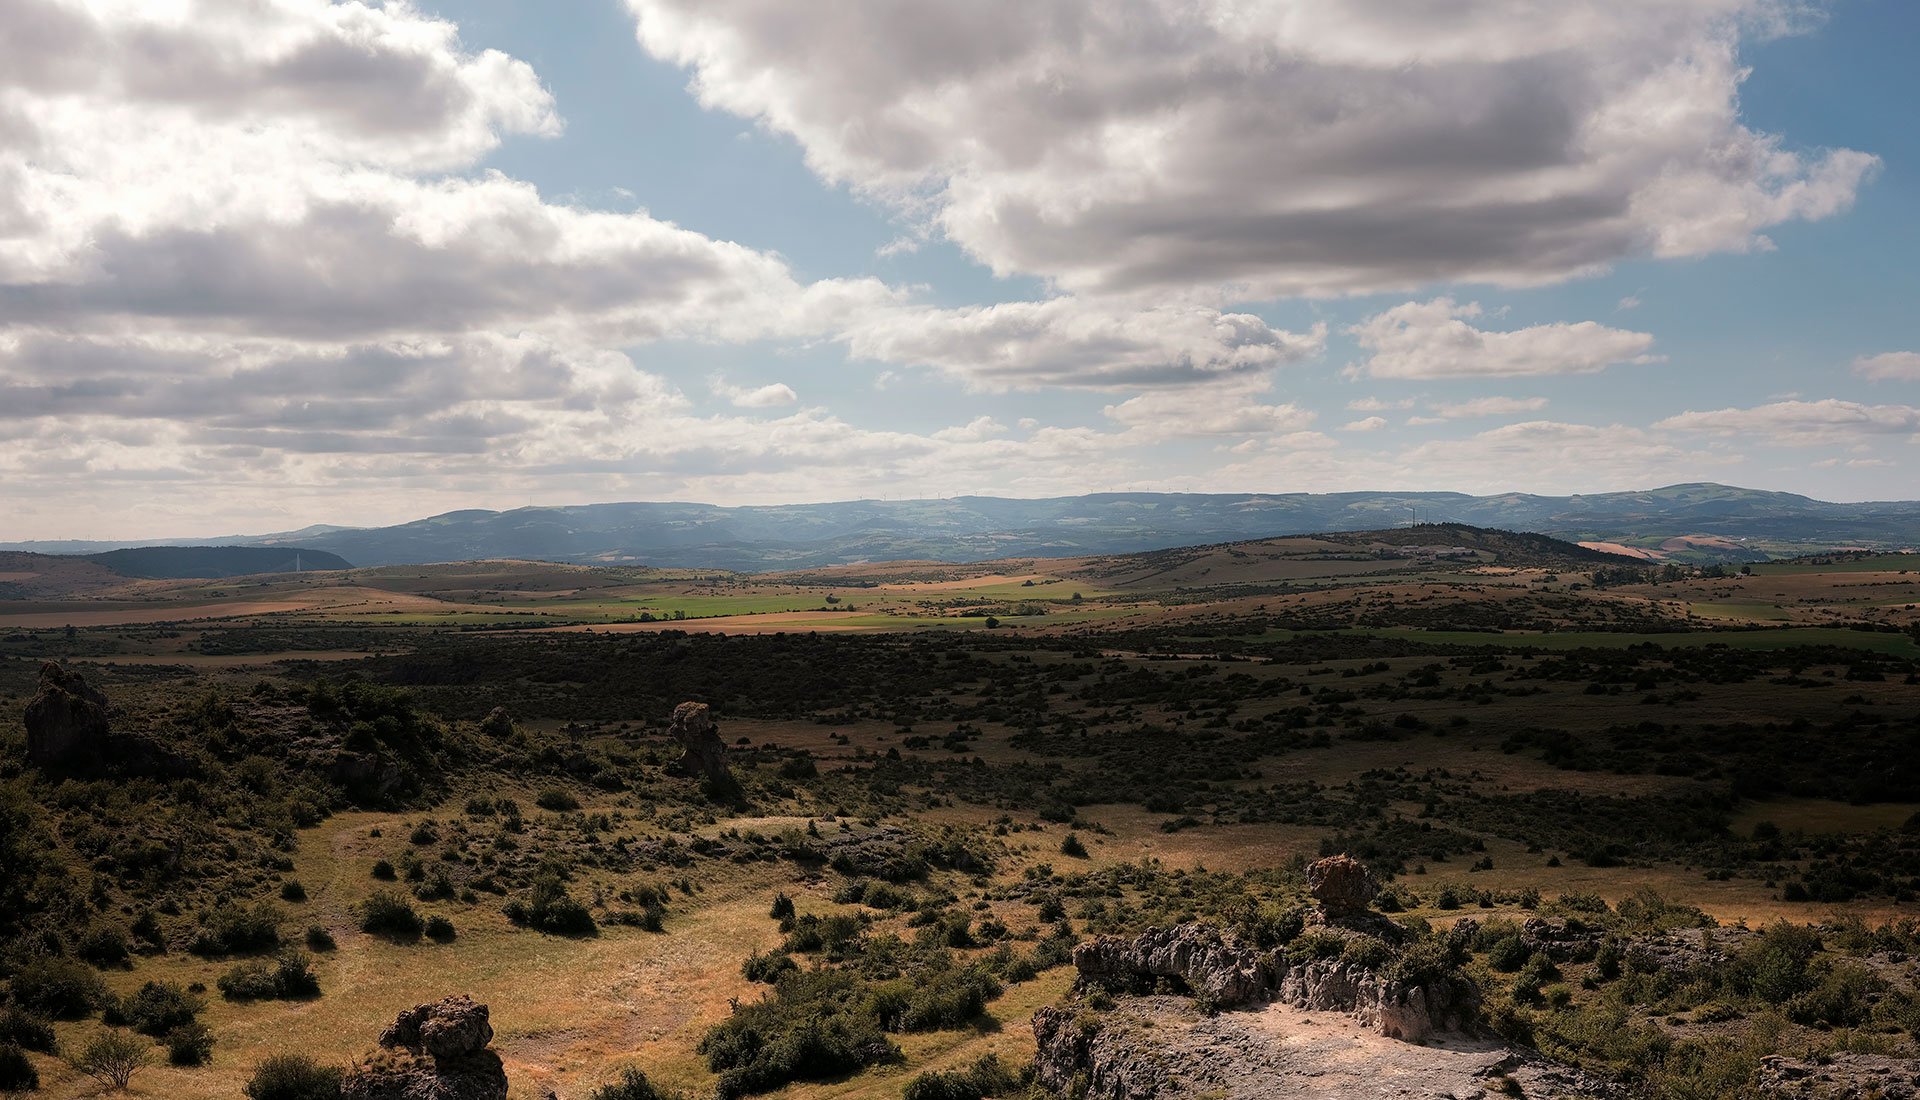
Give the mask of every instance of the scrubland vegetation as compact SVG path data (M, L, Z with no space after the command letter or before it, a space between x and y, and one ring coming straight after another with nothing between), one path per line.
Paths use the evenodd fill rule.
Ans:
M1659 593L1726 578L1605 577L1606 603L1572 559L1536 566L1509 600L1473 599L1483 573L1411 590L1376 581L1328 581L1280 595L1236 583L1161 590L1158 615L1039 629L791 633L401 630L367 638L364 624L242 625L200 632L201 652L268 652L276 662L214 667L116 659L154 628L15 633L0 660L0 1089L67 1097L121 1084L168 1096L322 1097L395 1011L457 991L488 1001L510 1077L569 1097L903 1095L919 1100L1021 1095L1032 1085L1027 1017L1071 985L1076 942L1201 919L1303 957L1358 949L1320 938L1300 920L1306 862L1347 851L1386 884L1376 908L1411 929L1409 945L1367 965L1473 983L1491 1030L1659 1097L1738 1095L1767 1053L1915 1053L1914 906L1920 887L1920 657L1885 645L1705 646ZM112 699L115 730L137 732L179 766L42 767L27 761L21 716L43 657L66 658ZM739 791L722 800L678 773L667 716L684 699L710 705ZM1543 647L1514 630L1669 632L1688 644ZM1547 952L1522 939L1528 917L1551 922L1579 946ZM1483 633L1472 645L1421 639L1427 627ZM365 647L364 656L306 660L301 654ZM1907 637L1862 619L1860 637ZM1172 556L1130 569L1186 569Z

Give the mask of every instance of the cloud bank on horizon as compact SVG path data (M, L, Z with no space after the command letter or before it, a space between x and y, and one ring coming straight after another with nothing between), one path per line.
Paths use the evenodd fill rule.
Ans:
M1828 35L1822 9L1767 0L1469 0L1411 10L1388 0L997 0L796 5L775 0L625 0L633 70L674 69L682 97L735 126L767 163L793 158L849 222L885 223L895 238L857 269L686 226L666 210L591 202L501 169L508 152L532 142L568 162L570 111L642 113L672 104L561 96L508 42L469 43L460 2L14 0L0 9L0 498L10 538L199 533L403 519L446 508L597 499L694 498L724 503L963 492L1039 495L1121 488L1231 491L1379 488L1580 491L1719 477L1867 498L1916 453L1920 334L1856 325L1846 338L1751 371L1702 352L1724 330L1758 343L1806 319L1764 307L1690 319L1689 284L1818 250L1903 156L1759 128L1742 113L1749 52ZM917 253L933 280L902 277L899 253Z

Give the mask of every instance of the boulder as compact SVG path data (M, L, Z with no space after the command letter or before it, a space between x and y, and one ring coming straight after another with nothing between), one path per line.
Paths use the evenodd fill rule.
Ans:
M509 1085L499 1057L488 1047L493 1035L488 1008L463 994L403 1011L379 1038L379 1049L349 1068L342 1082L341 1100L506 1100Z
M1344 854L1322 858L1306 868L1306 879L1309 892L1328 916L1338 918L1364 913L1379 891L1379 887L1363 863Z
M88 683L82 675L51 661L40 668L38 690L23 715L27 734L27 755L30 762L43 767L76 767L103 764L112 734L109 717L109 704L105 695Z

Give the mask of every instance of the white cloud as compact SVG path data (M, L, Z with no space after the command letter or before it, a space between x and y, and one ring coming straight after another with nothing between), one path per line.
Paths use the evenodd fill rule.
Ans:
M1371 396L1348 401L1345 407L1351 411L1371 413L1411 408L1414 403L1413 399L1401 399L1390 402L1380 398Z
M814 172L893 202L1002 274L1034 273L1078 293L1225 287L1238 299L1409 288L1442 280L1534 284L1593 272L1624 256L1686 256L1769 247L1764 231L1786 221L1824 218L1848 206L1876 158L1845 149L1802 154L1739 121L1742 37L1785 30L1780 0L1475 0L1414 6L1395 0L1064 0L986 0L937 6L903 0L798 8L784 0L628 0L644 48L688 69L701 102L797 138Z
M1540 411L1548 405L1547 399L1542 397L1520 398L1492 396L1464 401L1433 404L1431 412L1441 419L1462 419L1495 416L1501 416Z
M1355 420L1342 425L1341 431L1352 432L1369 432L1383 429L1388 426L1388 422L1385 418L1378 416L1372 416Z
M1854 372L1863 377L1875 380L1895 380L1920 381L1920 353L1900 351L1856 358L1853 363Z
M1465 320L1482 314L1477 303L1460 304L1443 296L1426 302L1408 302L1381 312L1349 328L1362 348L1371 353L1368 360L1351 368L1355 374L1395 378L1508 377L1592 373L1614 364L1653 362L1647 352L1654 340L1651 335L1606 327L1590 321L1544 324L1505 332L1476 329Z
M796 392L789 386L783 383L772 383L752 388L731 384L720 378L715 378L711 387L715 394L728 400L736 407L749 408L766 408L790 405L799 401Z
M1755 407L1683 412L1656 423L1655 428L1730 436L1748 436L1755 442L1803 446L1855 441L1869 437L1920 434L1920 408L1902 405L1870 405L1835 399L1812 401L1783 401Z
M1642 299L1637 293L1620 298L1616 305L1616 312L1630 311L1639 308L1643 303Z
M1269 404L1261 400L1272 384L1270 379L1238 378L1212 386L1155 390L1103 408L1104 416L1128 428L1131 436L1140 441L1165 439L1289 433L1302 431L1315 421L1316 415L1291 403Z
M1066 297L954 309L907 307L877 310L849 323L844 339L856 357L936 367L978 388L995 390L1043 385L1113 388L1184 385L1261 371L1317 355L1325 345L1323 324L1303 335L1274 328L1258 317L1201 307L1136 308Z

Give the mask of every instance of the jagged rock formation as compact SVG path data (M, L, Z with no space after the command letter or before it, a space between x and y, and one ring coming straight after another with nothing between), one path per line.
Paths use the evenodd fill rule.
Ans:
M27 757L30 762L41 767L87 767L102 763L112 734L107 696L89 684L82 675L50 661L41 665L37 692L26 708L24 718L27 735Z
M1339 854L1318 860L1307 867L1305 875L1309 893L1318 904L1307 913L1307 923L1345 933L1358 933L1376 938L1390 945L1400 945L1409 938L1403 926L1368 908L1379 892L1379 886L1363 863L1345 854Z
M1338 958L1290 960L1283 951L1258 951L1211 925L1191 923L1165 929L1153 929L1132 940L1102 936L1075 947L1074 962L1083 983L1113 988L1151 988L1157 979L1170 979L1207 998L1216 1007L1234 1007L1274 1001L1310 1010L1340 1012L1388 1037L1418 1042L1441 1030L1470 1031L1479 1009L1470 986L1444 981L1413 983L1398 981L1377 970Z
M1543 954L1557 962L1591 959L1598 950L1603 937L1600 931L1571 925L1566 921L1530 916L1521 924L1520 941L1529 951Z
M1920 1061L1865 1054L1841 1053L1813 1062L1773 1055L1762 1059L1759 1074L1759 1094L1769 1100L1915 1100L1920 1097Z
M79 673L50 661L41 665L37 691L24 710L23 722L27 731L27 760L38 767L83 772L113 771L124 774L177 777L193 774L195 762L145 737L114 730L109 699Z
M379 1049L350 1068L341 1085L341 1100L506 1100L509 1085L498 1055L488 1048L493 1035L487 1006L461 994L403 1011L379 1037Z
M1343 853L1318 860L1307 867L1305 876L1309 893L1316 901L1325 915L1334 919L1353 916L1365 912L1380 889L1364 864Z
M683 755L671 768L677 774L702 779L713 797L726 799L738 796L738 787L725 758L725 746L716 733L708 704L688 701L676 707L671 718L669 732L683 748Z
M1512 1087L1533 1100L1596 1100L1624 1095L1608 1082L1496 1041L1454 1035L1425 1045L1396 1042L1342 1017L1319 1017L1285 1005L1211 1015L1198 1012L1182 997L1154 996L1127 999L1103 1014L1048 1008L1035 1015L1033 1023L1038 1047L1035 1066L1041 1084L1059 1096L1080 1091L1089 1100L1169 1100L1204 1097L1237 1100L1444 1098L1481 1100L1509 1093Z

